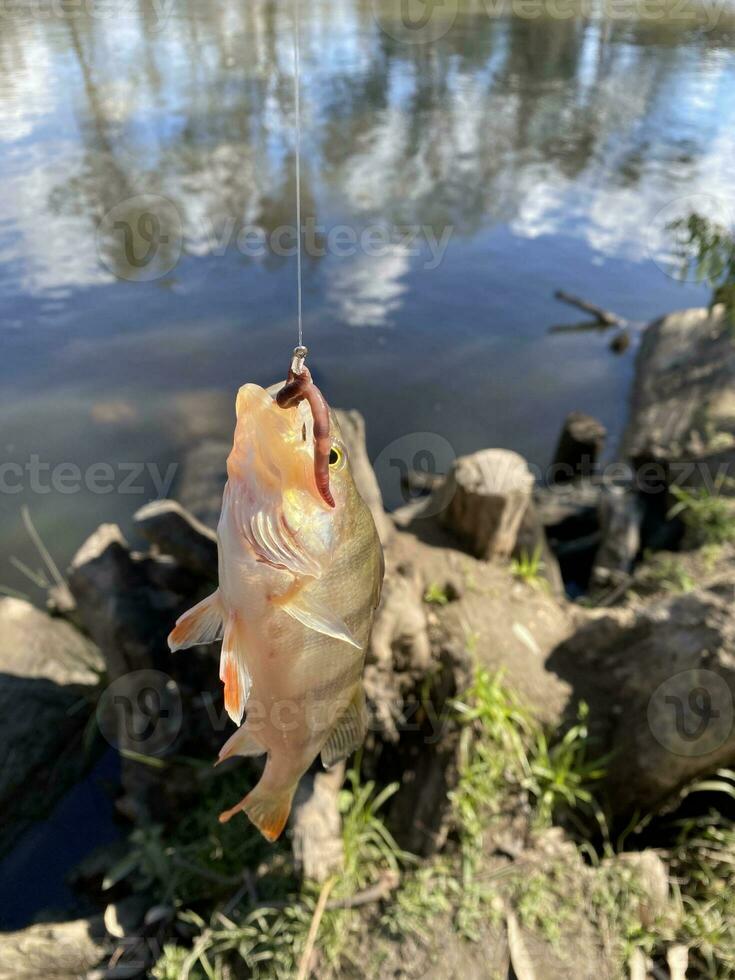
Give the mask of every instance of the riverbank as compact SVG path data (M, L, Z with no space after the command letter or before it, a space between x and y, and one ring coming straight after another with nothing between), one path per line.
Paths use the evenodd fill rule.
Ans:
M460 968L470 977L513 966L518 977L613 976L664 968L678 978L687 959L694 975L725 976L735 961L731 901L726 852L734 837L726 802L735 793L733 715L735 684L735 521L722 468L735 433L726 395L735 388L735 356L720 313L677 313L648 327L638 359L636 389L625 445L636 449L613 471L599 464L600 430L572 419L556 452L564 466L541 486L518 454L490 448L459 459L405 508L385 514L357 412L339 416L355 477L374 513L386 554L386 581L364 673L372 722L366 744L348 774L314 772L303 784L286 841L268 849L243 823L215 824L222 800L255 778L250 760L210 769L226 727L216 680L217 650L210 647L170 658L164 641L171 622L216 579L216 545L212 527L223 480L210 442L208 466L189 465L198 481L179 488L194 514L173 501L154 501L135 514L146 551L131 550L118 528L105 524L80 548L69 570L65 621L29 611L19 600L0 600L0 617L39 616L49 636L63 630L104 668L104 683L60 675L43 681L84 699L88 709L63 713L77 728L113 745L122 759L117 811L129 828L128 843L101 854L76 876L83 893L104 912L106 933L85 949L89 968L106 959L111 978L154 970L163 980L203 976L207 963L264 976L291 976L304 956L320 893L326 895L313 966L319 976L450 976ZM26 722L41 731L53 726L44 699L26 704ZM48 764L17 753L28 783ZM661 418L676 421L672 438L661 437Z

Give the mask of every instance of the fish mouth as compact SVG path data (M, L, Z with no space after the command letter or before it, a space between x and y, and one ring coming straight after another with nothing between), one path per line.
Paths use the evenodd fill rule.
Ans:
M276 396L283 386L280 382L266 389L256 384L245 384L239 390L236 404L237 420L233 449L228 460L228 474L240 478L247 485L258 485L263 491L267 487L272 495L300 492L306 493L323 506L335 506L325 499L316 481L315 466L313 419L307 403L303 401L283 409L276 403Z

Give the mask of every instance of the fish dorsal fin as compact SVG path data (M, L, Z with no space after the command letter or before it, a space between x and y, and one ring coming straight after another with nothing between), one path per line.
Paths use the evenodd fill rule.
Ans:
M197 644L206 644L214 641L222 637L224 611L219 596L219 590L215 592L194 606L180 617L168 638L169 647L172 652L190 647Z
M241 723L252 684L246 660L246 643L244 635L244 627L242 621L230 615L225 627L220 660L220 678L224 685L224 700L226 710L229 716L237 725Z
M233 756L252 757L264 754L266 749L255 735L247 721L227 741L221 749L217 760L218 764Z
M367 712L363 688L361 683L357 688L352 700L344 713L339 719L330 733L321 751L321 759L325 768L330 768L338 762L346 758L362 744L367 730Z
M310 594L308 589L303 589L281 604L281 609L305 626L315 631L342 641L359 649L363 649L342 619L335 614L325 605Z
M282 514L260 511L248 518L242 520L243 534L253 550L258 560L275 567L286 569L295 575L317 577L321 576L321 564L301 548L296 537L291 531Z

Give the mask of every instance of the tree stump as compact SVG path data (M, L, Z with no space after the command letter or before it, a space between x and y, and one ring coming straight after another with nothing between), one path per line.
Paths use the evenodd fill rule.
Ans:
M513 552L521 522L531 498L534 481L524 459L512 451L500 449L488 449L457 459L439 493L441 523L459 537L476 557L485 559L506 558Z
M641 546L641 532L642 510L640 498L635 492L622 487L610 486L604 488L600 498L599 517L602 539L594 561L592 580L594 586L603 588L620 584L626 580L632 568Z
M599 457L603 450L607 433L605 428L597 419L582 412L572 412L567 416L554 454L549 482L558 483L587 477L593 474Z

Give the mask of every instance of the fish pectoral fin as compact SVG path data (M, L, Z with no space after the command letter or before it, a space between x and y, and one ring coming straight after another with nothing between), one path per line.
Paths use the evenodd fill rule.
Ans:
M247 721L227 740L219 753L216 765L235 755L246 757L252 757L264 754L266 749L251 730Z
M289 528L282 514L259 511L255 515L243 520L243 534L253 550L257 560L277 568L283 568L298 576L308 575L314 577L319 577L321 573L321 565L302 548L297 538Z
M333 728L321 750L321 758L323 766L328 769L338 762L346 758L362 744L367 730L368 719L363 688L360 683L350 703Z
M236 724L240 726L252 684L250 673L246 661L246 641L243 623L234 616L230 616L225 627L220 662L220 678L224 685L224 700L227 713Z
M353 636L344 621L335 614L322 603L315 599L303 589L280 604L280 608L289 615L307 627L323 634L345 642L361 650L361 645Z
M223 626L224 610L217 590L185 613L178 619L174 628L169 635L168 640L169 649L173 652L199 644L206 644L221 638Z

